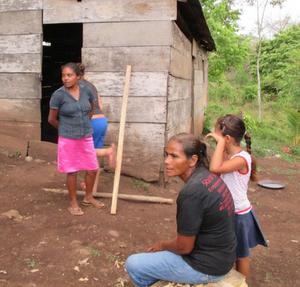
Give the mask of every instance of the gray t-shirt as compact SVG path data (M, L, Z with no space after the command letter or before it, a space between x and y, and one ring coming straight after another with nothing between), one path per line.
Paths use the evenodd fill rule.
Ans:
M92 128L90 122L89 114L91 111L92 106L91 104L95 102L95 98L92 92L89 88L85 86L80 84L79 86L80 90L80 97L78 101L68 93L64 86L55 91L52 95L50 101L50 109L58 109L59 123L58 131L58 135L66 138L79 139L87 136L92 135Z
M98 97L98 92L95 86L90 82L84 79L81 79L80 81L79 79L79 83L85 86L86 86L92 91L95 98L96 99L95 106L94 114L96 115L97 114L103 114L103 111L100 109Z

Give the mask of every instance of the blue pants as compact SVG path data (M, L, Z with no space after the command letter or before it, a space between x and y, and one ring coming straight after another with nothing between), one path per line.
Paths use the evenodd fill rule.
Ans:
M97 118L91 119L91 123L93 130L93 134L94 148L101 148L103 147L106 133L108 124L107 118L105 117L101 117L103 118Z
M159 280L161 280L179 283L194 284L199 284L220 281L225 276L215 276L204 274L195 270L184 261L180 255L167 251L161 251L159 252L142 253L131 255L126 262L125 267L133 283L138 287L143 287L150 286Z

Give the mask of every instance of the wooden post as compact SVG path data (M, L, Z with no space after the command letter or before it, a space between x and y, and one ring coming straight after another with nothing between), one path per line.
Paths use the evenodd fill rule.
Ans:
M116 214L118 193L120 178L122 161L123 147L124 137L125 127L126 117L128 98L129 91L129 87L131 72L131 65L127 65L125 79L124 91L123 96L120 123L117 152L116 164L116 168L114 178L113 192L112 195L111 214Z

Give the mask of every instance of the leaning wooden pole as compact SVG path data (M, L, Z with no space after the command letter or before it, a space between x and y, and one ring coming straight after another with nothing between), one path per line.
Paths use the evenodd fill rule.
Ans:
M124 136L125 130L126 116L128 99L129 91L129 87L131 72L131 65L127 65L125 79L124 91L123 96L121 112L120 123L117 152L116 165L116 166L114 178L114 182L112 195L111 214L116 214L119 185L121 172L122 159L123 151Z

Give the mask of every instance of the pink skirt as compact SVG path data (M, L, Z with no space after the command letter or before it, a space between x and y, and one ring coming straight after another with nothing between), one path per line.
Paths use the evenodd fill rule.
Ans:
M79 139L74 139L66 138L59 136L58 141L58 154L57 167L59 172L65 173L69 173L76 172L82 170L97 170L99 166L95 150L92 136L86 137Z

